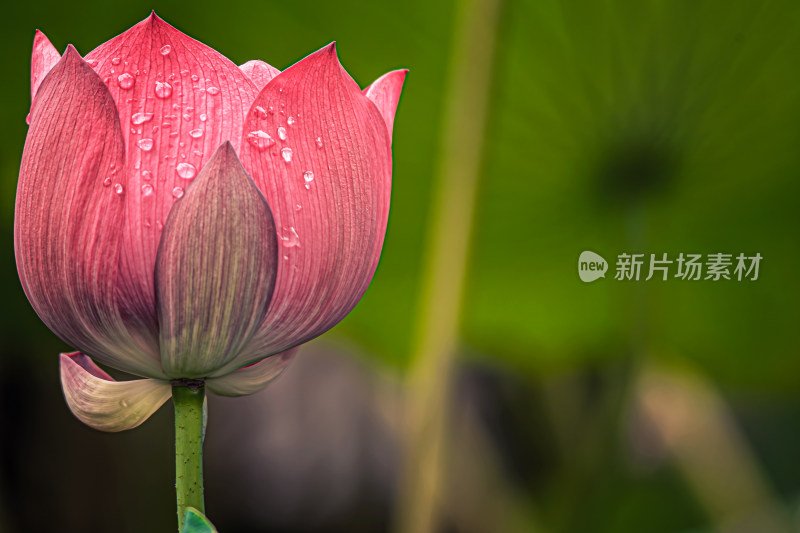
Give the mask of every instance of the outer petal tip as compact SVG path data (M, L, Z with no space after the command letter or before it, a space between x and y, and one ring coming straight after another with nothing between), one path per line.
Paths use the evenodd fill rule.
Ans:
M84 354L78 352L60 355L60 369L62 388L69 408L77 418L94 429L111 432L117 432L137 427L153 414L171 396L171 387L169 382L155 379L147 379L119 382L115 381Z
M377 106L383 117L385 122L391 139L394 119L408 69L399 69L387 73L380 77L372 84L363 90L363 94Z
M45 76L50 72L55 64L59 61L61 56L43 32L37 29L34 37L31 67L31 101L33 101L40 85Z

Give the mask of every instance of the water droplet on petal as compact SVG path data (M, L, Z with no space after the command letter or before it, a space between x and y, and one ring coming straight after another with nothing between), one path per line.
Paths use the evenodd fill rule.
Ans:
M156 221L156 226L158 231L162 231L164 226L163 227L163 223L159 220Z
M315 141L318 148L322 148L323 144L321 137L317 137Z
M112 179L110 177L106 177L103 182L103 186L105 187L109 187L112 183Z
M128 403L125 399L119 401L119 405L124 408L126 408L128 407Z
M153 147L154 143L153 139L145 138L138 140L137 143L138 146L141 150L146 151L150 151Z
M162 46L160 50L161 55L165 55L164 56L168 55L171 51L171 47L168 43L167 45Z
M248 135L248 141L258 150L262 151L273 145L275 142L273 138L268 134L260 129L255 131L251 131Z
M143 184L141 188L143 196L149 196L153 194L153 186L150 184L145 183L147 184Z
M131 74L127 73L124 73L120 75L117 78L120 89L127 90L132 88L135 83L135 78Z
M175 187L172 192L173 196L177 199L183 198L184 194L184 189L180 187Z
M112 57L111 63L114 65L119 65L121 61L122 60L118 57L114 57L113 59Z
M287 119L287 123L288 125L292 125L295 124L295 118L291 116L290 115Z
M199 115L199 119L204 122L207 120L207 115L203 113Z
M295 207L295 211L298 211L302 210L302 205L298 203Z
M217 95L220 91L220 89L214 86L210 86L206 88L206 92L211 95Z
M118 183L114 185L114 190L117 195L122 195L124 192L124 188L122 184Z
M142 178L147 181L151 180L152 174L151 172L147 170L143 170L141 173Z
M189 134L191 137L196 139L202 137L204 132L202 128L198 128L190 131Z
M97 66L98 62L98 60L94 59L89 59L85 61L89 66L93 68Z
M176 171L179 176L184 179L193 179L197 173L196 169L192 164L183 162L177 165Z
M141 113L136 113L131 116L131 122L135 125L139 125L149 121L153 119L153 113L145 113L139 112Z
M284 141L287 139L287 135L286 131L284 127L279 127L277 130L279 138Z
M294 227L284 227L282 234L280 237L281 245L287 248L300 247L300 239Z
M287 163L291 162L292 157L293 153L291 149L291 148L286 147L281 150L281 154L285 162Z
M311 171L308 171L304 172L303 177L305 182L308 183L312 182L314 179L314 173Z
M265 109L261 106L256 106L254 110L254 115L258 117L258 118L265 119L267 118L267 113Z
M166 82L162 82L156 81L155 88L155 93L158 98L165 99L170 97L172 93L172 88L170 84Z

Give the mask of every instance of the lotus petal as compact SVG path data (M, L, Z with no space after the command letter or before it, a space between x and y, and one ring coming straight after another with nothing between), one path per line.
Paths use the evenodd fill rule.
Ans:
M185 197L175 204L167 221L158 254L155 273L159 318L162 365L167 375L176 378L205 377L210 369L217 369L236 356L249 341L264 319L273 291L277 266L277 245L274 225L269 207L260 192L241 166L230 143L225 142L219 149L187 190Z
M52 69L55 65L60 60L61 56L43 32L36 30L33 47L31 70L31 102L33 103L37 91L43 79Z
M269 81L280 73L279 70L263 61L259 60L252 60L240 65L240 69L253 81L260 91Z
M277 110L274 114L248 113L240 156L244 166L267 199L274 216L281 246L275 293L265 322L246 351L223 370L230 371L310 340L334 326L356 305L369 284L378 262L388 218L391 181L391 159L390 144L384 119L378 110L341 66L332 44L307 57L275 77L258 95L252 107Z
M126 293L121 291L118 264L124 215L124 200L128 192L122 136L114 104L104 83L71 46L39 87L33 108L31 124L23 153L16 201L15 248L18 269L23 288L34 309L47 326L69 344L118 369L150 377L164 377L159 364L155 338L148 330L137 327L136 316L122 316L118 310L125 303Z
M112 432L117 432L137 427L153 414L171 395L171 386L169 382L155 379L142 379L120 382L114 380L88 357L80 352L60 355L60 372L63 391L68 405L74 415L84 423L97 430Z
M299 348L295 347L283 353L271 356L258 362L221 377L206 379L206 385L208 389L216 394L226 396L241 396L255 393L263 389L273 380L278 377L289 364Z
M390 139L392 135L394 119L396 111L406 75L408 71L407 68L390 72L380 77L371 85L362 91L369 99L373 101L380 111L386 123Z
M257 88L235 64L211 48L189 37L153 15L122 34L103 44L86 56L106 83L117 105L128 156L126 163L130 194L126 201L126 222L123 237L123 254L121 261L123 289L134 298L134 307L128 311L131 315L149 317L147 325L155 334L157 330L153 275L161 229L173 204L222 143L229 140L237 150L244 116L257 93Z

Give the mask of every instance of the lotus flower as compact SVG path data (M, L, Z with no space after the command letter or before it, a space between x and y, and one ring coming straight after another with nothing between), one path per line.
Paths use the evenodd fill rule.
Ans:
M83 57L71 46L60 56L43 34L37 31L33 51L30 126L22 159L16 204L15 249L20 280L30 302L47 327L80 352L60 355L62 387L71 410L81 421L100 430L117 431L136 427L165 402L175 380L203 379L208 390L225 396L256 393L285 368L298 346L329 330L350 312L364 294L376 269L385 234L390 201L392 125L406 71L391 71L362 91L338 62L334 44L328 45L282 72L259 60L238 66L214 50L192 39L153 15ZM114 381L95 361L147 379Z

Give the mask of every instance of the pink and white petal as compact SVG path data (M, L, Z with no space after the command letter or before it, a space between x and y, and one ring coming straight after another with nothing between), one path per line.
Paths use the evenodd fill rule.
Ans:
M393 71L383 75L368 87L363 90L364 94L375 103L382 115L386 123L390 139L391 141L394 119L405 79L409 69L402 69Z
M240 65L240 68L255 84L260 92L267 83L281 72L279 70L265 62L260 60L252 60Z
M230 143L226 142L217 151L188 189L185 196L175 204L167 220L158 253L155 276L159 317L162 365L168 376L175 378L196 378L208 376L242 351L263 321L273 292L277 267L277 246L274 223L267 203L240 163Z
M273 355L263 360L220 377L211 378L206 380L206 386L213 393L224 396L241 396L255 393L265 388L268 384L282 373L294 357L299 348L296 347L279 354Z
M70 409L77 418L87 425L100 431L115 432L131 429L137 427L153 414L171 395L171 386L168 381L153 379L144 379L120 382L114 380L94 363L90 358L79 352L60 355L60 372L63 392Z
M43 32L36 30L34 40L31 67L31 102L33 103L37 91L41 83L44 78L61 58L61 56Z
M391 152L386 126L376 106L363 95L355 82L340 65L333 44L316 52L284 71L270 82L257 97L253 108L274 109L274 114L249 113L243 134L246 138L240 156L245 167L265 196L272 210L279 233L280 255L275 293L265 322L246 351L234 361L232 370L310 340L334 326L357 304L370 282L376 268L384 238L389 209L391 181Z
M151 314L155 323L156 309L153 280L157 249L163 225L173 204L223 141L231 141L237 148L245 115L257 93L257 88L234 63L211 48L189 37L153 15L122 34L103 44L87 55L87 59L106 83L118 107L128 158L126 162L130 193L126 199L126 216L129 221L125 228L121 266L124 273L122 283L126 292L136 297L136 306L131 312L138 315Z
M124 225L124 200L127 194L124 148L115 106L103 82L71 46L39 87L23 153L16 199L15 230L15 254L21 282L29 301L45 324L67 343L120 370L152 377L163 377L158 359L157 338L133 316L120 317L119 307L124 304L125 293L118 292L121 229Z

